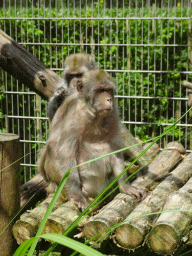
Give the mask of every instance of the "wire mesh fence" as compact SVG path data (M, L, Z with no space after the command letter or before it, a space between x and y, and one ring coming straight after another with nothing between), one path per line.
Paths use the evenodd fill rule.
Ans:
M183 88L183 80L192 81L192 2L188 0L148 0L144 1L138 0L132 1L128 0L120 1L110 0L106 1L100 0L96 1L90 0L83 1L55 0L0 0L0 28L6 33L20 43L55 72L62 73L64 60L70 54L80 52L92 54L95 58L98 67L104 69L112 75L117 86L116 96L122 121L130 130L132 134L144 140L157 136L184 114L188 110L186 89ZM49 121L47 117L46 102L20 82L4 71L0 70L1 74L0 97L0 132L6 132L19 134L23 147L23 161L21 165L25 182L31 178L37 171L37 161L39 152L48 137ZM170 141L174 140L181 141L188 151L192 151L192 126L191 121L192 113L188 114L178 124L173 131L159 141L160 147L163 148Z

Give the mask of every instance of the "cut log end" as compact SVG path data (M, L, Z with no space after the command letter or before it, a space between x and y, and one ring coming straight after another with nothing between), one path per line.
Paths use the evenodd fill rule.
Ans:
M84 226L83 231L84 236L89 240L90 239L96 236L97 237L93 240L95 241L99 239L99 242L101 242L105 240L108 236L108 232L106 231L108 227L103 223L99 221L91 221L89 222ZM101 232L103 234L100 234ZM99 233L100 235L98 236Z
M49 233L53 233L57 234L62 235L63 231L63 227L62 229L61 225L59 225L57 221L55 221L52 219L48 219L46 224L44 228L42 233L44 234Z
M18 220L13 227L13 234L18 244L22 244L25 241L29 239L34 236L35 236L36 231L33 227L33 226L26 222L25 222Z
M172 227L168 226L169 225L160 224L153 228L153 230L151 231L148 243L151 249L155 251L158 254L164 255L165 254L172 254L176 248L177 242L178 242L178 238L175 232Z
M141 242L143 241L143 237L141 233L140 233L138 229L131 225L127 224L123 224L117 228L116 231L115 238L118 245L123 248L128 249L134 249L140 246Z

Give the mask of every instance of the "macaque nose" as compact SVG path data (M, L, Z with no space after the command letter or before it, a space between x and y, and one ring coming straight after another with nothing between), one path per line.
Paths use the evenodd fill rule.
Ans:
M112 107L112 99L111 98L107 98L107 103L106 103L109 109L113 108Z

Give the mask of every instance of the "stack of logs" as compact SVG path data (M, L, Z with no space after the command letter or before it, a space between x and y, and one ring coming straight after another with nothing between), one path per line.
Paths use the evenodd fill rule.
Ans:
M176 142L170 142L162 152L158 153L148 166L148 171L142 176L138 176L132 183L132 185L143 189L148 190L148 195L143 201L138 203L135 197L120 193L115 196L113 200L98 211L91 217L86 217L78 224L82 232L77 237L84 236L86 240L100 234L95 240L99 239L100 244L105 240L112 237L115 244L122 248L129 250L134 249L145 243L154 251L158 254L166 255L175 252L179 244L185 240L188 244L192 244L192 231L190 231L190 224L192 220L192 153L186 154L185 150L181 144ZM34 209L23 214L13 227L13 233L18 243L19 244L34 236L52 198L52 194ZM80 214L79 210L70 202L64 202L60 199L56 204L45 226L43 233L53 233L62 234L69 226ZM153 153L159 150L156 144L152 151Z

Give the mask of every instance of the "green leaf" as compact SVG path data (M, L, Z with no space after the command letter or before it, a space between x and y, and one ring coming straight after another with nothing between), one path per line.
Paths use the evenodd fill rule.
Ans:
M103 254L84 244L74 240L74 239L69 238L61 235L55 234L44 234L39 237L53 241L70 248L78 252L84 254L82 255L91 256L103 256Z
M15 252L13 256L25 256L27 251L31 245L35 240L39 240L38 239L37 237L32 237L34 238L29 239L22 243L19 247Z

